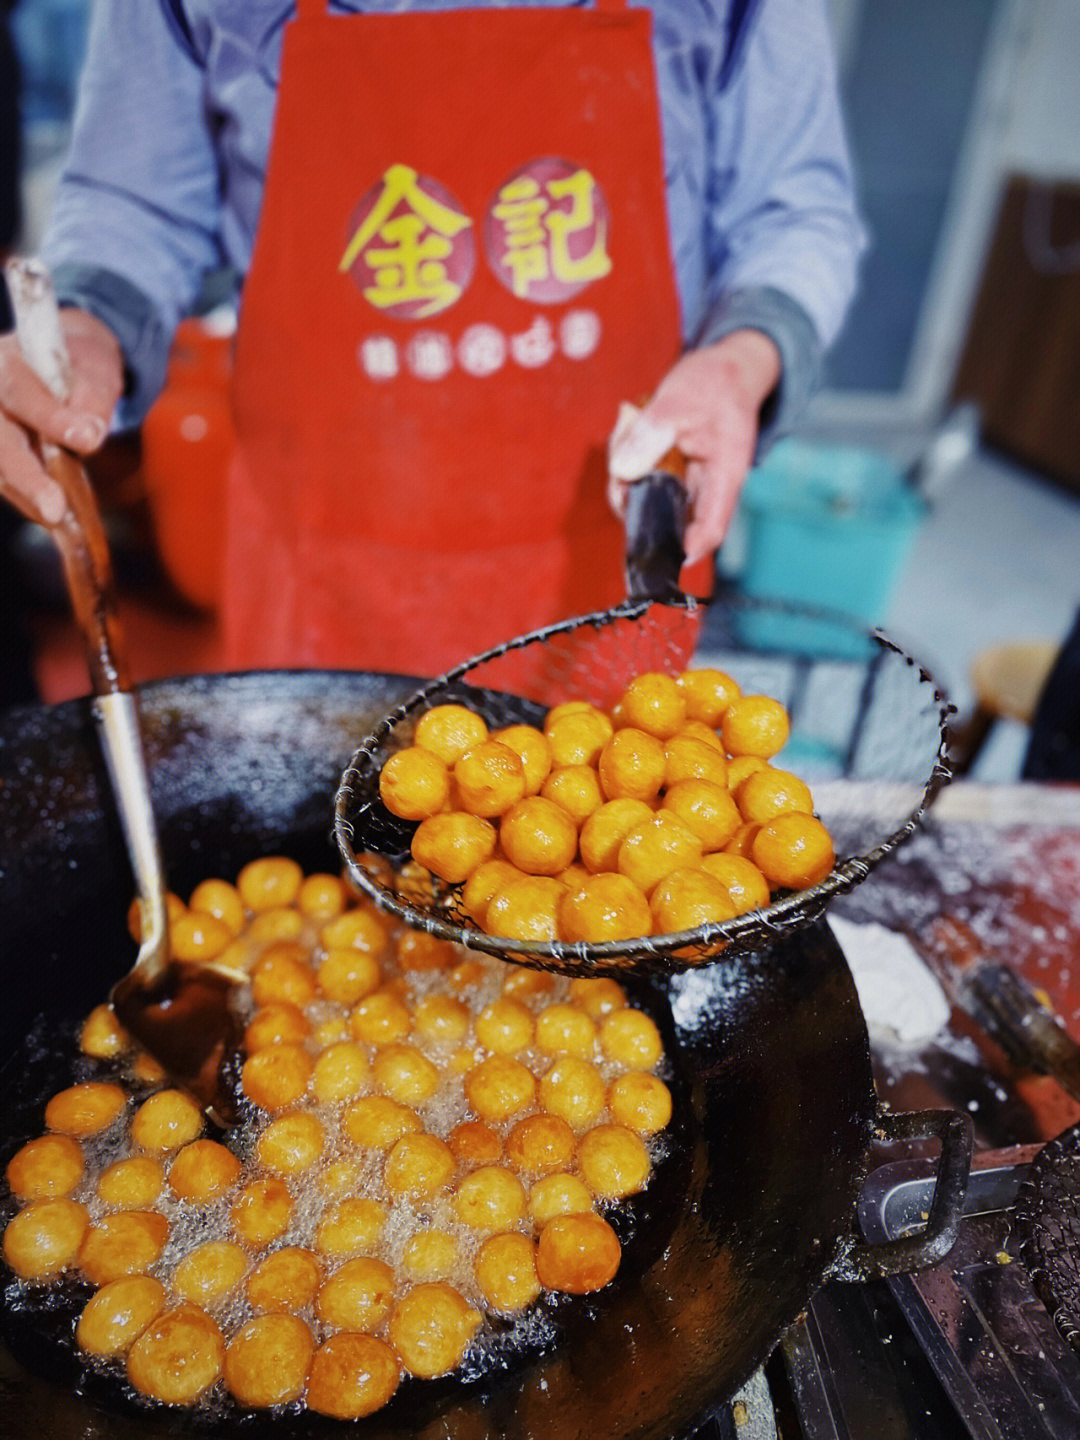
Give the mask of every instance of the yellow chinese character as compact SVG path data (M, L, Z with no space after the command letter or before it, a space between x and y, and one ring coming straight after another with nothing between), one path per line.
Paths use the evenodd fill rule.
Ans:
M347 272L361 255L374 273L374 283L364 288L364 296L380 310L411 302L425 302L417 315L426 316L448 307L461 295L463 286L451 279L443 262L452 252L452 238L471 225L472 220L440 202L419 187L417 172L406 165L393 165L384 173L382 194L352 236L338 267ZM394 217L394 211L404 202L409 212ZM382 246L371 245L377 238Z
M551 235L551 270L556 278L566 283L579 284L603 277L612 269L612 262L606 252L606 237L604 222L597 219L593 196L595 181L588 171L581 169L561 179L550 179L546 185L549 193L555 200L568 196L572 202L569 212L552 208L544 219ZM596 237L590 251L576 259L569 254L570 237L588 230L596 225Z
M538 183L527 175L507 183L499 193L499 200L492 212L504 225L506 249L500 259L512 275L512 292L520 297L527 297L531 281L545 281L550 275L546 233L542 223L545 212L549 209L549 201L541 195Z

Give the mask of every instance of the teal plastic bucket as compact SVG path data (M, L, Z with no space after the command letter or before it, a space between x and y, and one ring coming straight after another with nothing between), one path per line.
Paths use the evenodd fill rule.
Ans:
M745 560L738 578L741 589L750 596L772 598L840 611L870 628L881 623L897 576L926 512L926 503L906 481L903 469L888 456L874 450L788 438L779 442L747 478L740 503L745 539ZM824 620L750 612L739 617L740 638L749 645L813 655L847 657L863 654L857 634Z

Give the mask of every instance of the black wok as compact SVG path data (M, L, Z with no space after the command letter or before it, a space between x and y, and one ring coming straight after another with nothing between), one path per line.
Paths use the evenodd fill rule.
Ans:
M558 1342L540 1353L524 1347L480 1379L406 1387L385 1411L358 1426L361 1433L384 1436L674 1437L688 1432L751 1375L829 1273L872 1273L884 1263L871 1256L847 1260L854 1209L878 1115L866 1029L848 969L828 930L818 926L788 937L767 954L745 956L667 981L651 998L669 1017L683 1130L645 1210L623 1274L597 1301L562 1307ZM2 1014L5 1098L0 1165L40 1120L41 1065L26 1036L54 1036L100 1001L133 958L125 918L133 887L87 703L12 711L0 721L0 903L6 996ZM183 896L206 875L231 876L259 854L288 852L308 868L338 868L330 836L332 798L340 770L360 738L417 683L401 676L292 672L192 678L150 685L141 692L148 756L169 882ZM345 1434L343 1427L308 1416L196 1421L182 1412L113 1410L114 1397L84 1382L8 1312L0 1368L5 1435L48 1440L125 1440L192 1431L269 1435ZM962 1191L963 1173L938 1190Z

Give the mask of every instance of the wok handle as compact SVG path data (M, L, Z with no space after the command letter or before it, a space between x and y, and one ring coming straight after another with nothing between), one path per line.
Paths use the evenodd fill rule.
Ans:
M934 1265L948 1254L956 1240L969 1176L974 1140L972 1119L966 1113L944 1110L930 1110L895 1113L884 1111L879 1115L876 1138L886 1142L926 1139L939 1139L941 1148L926 1227L914 1234L878 1243L856 1241L828 1278L859 1282L918 1270Z
M673 451L659 462L658 468L629 487L624 520L626 532L625 575L627 597L631 600L669 601L682 599L679 577L685 558L684 538L687 514L687 493L680 477L686 465L680 452Z

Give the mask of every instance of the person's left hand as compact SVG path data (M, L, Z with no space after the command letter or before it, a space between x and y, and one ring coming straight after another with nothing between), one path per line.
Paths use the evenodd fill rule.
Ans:
M775 343L760 330L737 330L716 343L685 353L670 370L640 413L645 424L666 431L688 460L685 482L690 502L690 520L683 540L689 564L714 551L725 535L756 448L761 407L781 378L781 359ZM618 453L613 453L607 496L617 514L624 517L628 487L641 476L619 474Z

